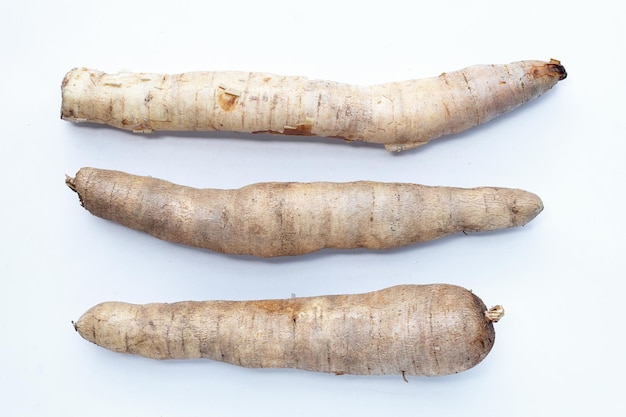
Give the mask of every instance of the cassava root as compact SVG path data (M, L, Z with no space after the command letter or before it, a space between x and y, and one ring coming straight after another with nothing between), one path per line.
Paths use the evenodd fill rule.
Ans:
M322 249L388 249L431 240L455 233L488 231L525 225L543 210L542 200L536 195L523 190L491 187L472 188L436 187L403 183L384 183L365 181L342 183L260 183L233 190L200 189L174 184L157 178L137 176L122 172L92 168L81 168L74 178L66 177L66 184L78 194L83 207L95 215L150 234L163 240L207 249L228 254L243 254L265 257L308 254Z
M502 65L478 65L428 78L367 86L361 86L289 76L252 72L195 72L169 75L145 73L129 73L107 74L93 69L77 68L68 72L62 83L62 118L69 121L101 123L136 132L169 131L227 131L329 137L382 144L391 152L417 147L441 136L461 132L510 111L548 91L568 74L558 60L544 61L528 60Z
M403 285L363 294L308 297L277 300L233 301L193 301L139 305L119 302L105 302L93 307L81 316L73 326L83 338L109 350L158 359L183 359L206 358L251 368L292 368L329 373L374 375L389 374L436 376L457 373L471 368L483 360L491 350L495 339L493 323L501 318L505 311L499 305L489 310L478 297L464 288L447 284Z

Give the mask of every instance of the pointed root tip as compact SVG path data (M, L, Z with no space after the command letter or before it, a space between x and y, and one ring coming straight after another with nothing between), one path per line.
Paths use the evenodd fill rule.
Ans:
M76 186L75 178L71 177L66 174L65 178L65 182L68 187L73 191L78 194L79 201L81 205L81 206L85 207L82 195L79 191Z
M526 191L520 195L514 196L511 204L510 209L514 224L518 226L522 226L528 223L537 217L544 209L544 205L542 199L536 194Z
M65 182L68 187L75 192L77 192L74 182L74 178L71 177L66 174L65 177Z

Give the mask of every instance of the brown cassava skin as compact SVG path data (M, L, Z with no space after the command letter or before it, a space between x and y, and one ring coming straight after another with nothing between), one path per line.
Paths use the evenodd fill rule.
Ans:
M225 131L330 137L383 144L390 152L414 148L440 136L458 133L490 120L540 96L566 77L566 71L558 60L544 61L528 60L502 65L478 65L428 78L367 86L362 86L257 72L195 72L169 75L144 73L109 74L86 68L74 68L65 77L62 84L62 118L69 121L101 123L136 132L169 131Z
M89 309L74 325L83 338L112 351L134 354L157 359L183 359L206 358L251 368L294 368L312 371L367 375L396 374L435 376L457 373L473 367L485 358L493 346L495 334L492 320L485 315L487 310L481 299L462 287L445 284L426 285L403 285L363 294L253 301L188 301L169 304L159 303L141 305L118 302L106 302Z
M160 179L95 168L81 168L75 177L65 179L68 186L78 193L82 205L93 214L168 241L207 249L228 254L243 254L265 257L300 255L324 249L388 249L431 240L462 231L487 231L524 225L544 209L539 196L523 190L486 187L469 189L400 183L359 182L339 183L260 183L233 190L200 189L178 185Z

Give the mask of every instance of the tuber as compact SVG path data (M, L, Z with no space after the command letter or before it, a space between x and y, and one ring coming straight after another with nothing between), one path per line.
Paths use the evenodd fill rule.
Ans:
M437 376L457 373L473 367L483 360L491 350L495 339L493 323L501 318L505 311L499 305L488 311L480 298L462 287L446 284L402 285L362 294L319 296L276 300L236 301L192 301L138 305L120 302L107 302L96 305L83 314L73 326L83 338L112 351L134 354L157 359L183 359L206 358L251 368L292 368L329 373L373 375L390 374Z
M384 145L388 151L399 151L416 147L442 136L461 132L510 111L548 91L568 74L558 60L544 61L528 60L502 65L478 65L428 78L366 86L255 72L194 72L170 75L146 73L127 73L109 74L86 68L76 68L68 72L62 83L62 120L101 123L136 132L169 131L227 131L327 137L370 142Z
M458 232L487 231L525 225L543 210L542 200L536 194L516 189L485 187L468 189L448 187L437 187L403 183L385 183L365 181L341 183L318 182L310 183L260 183L233 190L191 188L155 178L138 176L122 172L92 168L81 168L74 178L66 177L67 186L78 193L81 205L93 214L168 241L207 249L228 254L241 254L269 257L305 254L328 248L341 249L363 248L376 250L393 248L431 240Z

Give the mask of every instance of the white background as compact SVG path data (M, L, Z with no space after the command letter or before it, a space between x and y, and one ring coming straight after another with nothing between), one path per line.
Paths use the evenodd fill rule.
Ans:
M497 416L596 415L601 408L615 416L626 412L620 385L626 371L623 336L624 324L624 156L624 21L614 2L524 1L343 2L223 1L25 1L3 1L0 6L2 96L0 103L0 168L2 176L0 286L0 414L7 416L176 416L377 415ZM570 76L538 100L483 126L396 156L377 146L346 144L338 140L258 137L227 134L165 134L142 136L104 127L74 125L59 119L61 79L68 70L79 65L110 71L181 72L195 70L236 70L272 72L361 84L434 76L471 65L551 58L561 59ZM70 324L91 306L106 300L141 302L211 299L251 299L363 292L396 284L447 282L470 288L489 305L504 304L508 314L497 325L497 341L491 354L474 369L451 377L423 378L339 376L292 370L251 370L205 360L161 362L107 351L81 339ZM301 257L264 260L223 255L167 243L89 215L64 183L65 174L72 175L84 165L159 177L191 186L227 188L263 181L343 181L363 179L460 186L494 185L527 189L542 196L546 210L526 227L503 232L452 236L427 244L381 253L328 251Z

